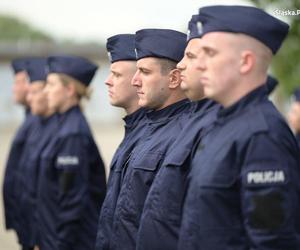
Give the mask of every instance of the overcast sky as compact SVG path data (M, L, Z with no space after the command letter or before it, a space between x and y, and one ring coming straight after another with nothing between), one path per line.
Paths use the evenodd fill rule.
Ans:
M71 39L83 41L104 41L110 36L120 33L134 33L136 30L144 28L167 28L185 31L191 15L198 12L199 7L207 5L218 4L232 4L249 5L249 1L244 0L219 1L207 0L111 0L0 0L0 13L7 14L11 14L19 17L38 28L46 31L51 35L59 39Z

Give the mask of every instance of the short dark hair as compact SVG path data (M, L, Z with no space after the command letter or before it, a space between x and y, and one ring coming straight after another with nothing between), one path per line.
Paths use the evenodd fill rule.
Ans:
M161 74L164 75L168 74L171 70L176 69L177 62L173 61L169 59L163 58L156 58L158 63L160 64L161 70Z

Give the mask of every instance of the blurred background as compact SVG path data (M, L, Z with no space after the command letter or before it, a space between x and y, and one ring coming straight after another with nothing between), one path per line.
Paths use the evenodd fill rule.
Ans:
M117 0L106 1L92 0L0 0L0 6L0 184L1 188L0 207L0 250L12 250L19 249L14 233L5 231L3 218L2 193L2 183L5 163L9 148L15 132L23 119L23 109L13 103L12 94L13 73L10 67L11 60L18 57L35 56L47 56L53 54L71 54L86 57L97 63L100 67L92 84L94 92L91 99L85 106L85 112L91 126L105 162L108 167L113 154L123 136L123 123L121 119L124 115L123 110L110 106L106 88L104 82L109 70L109 64L105 48L106 38L119 33L132 33L143 28L167 28L186 32L187 24L192 14L198 13L198 7L215 4L233 4L258 6L280 19L287 22L291 25L289 36L273 62L270 72L281 82L271 97L284 116L289 108L289 96L299 84L300 73L300 14L295 16L280 14L276 10L291 10L300 11L300 0L292 0L233 1L189 0L180 1L168 0L129 0L125 1Z

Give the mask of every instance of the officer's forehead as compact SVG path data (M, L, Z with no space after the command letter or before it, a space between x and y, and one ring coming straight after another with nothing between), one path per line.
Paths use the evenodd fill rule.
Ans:
M136 64L138 68L145 67L150 67L152 68L156 66L159 66L158 61L160 59L153 57L144 57L146 58L139 59Z
M57 81L60 81L59 74L55 73L51 73L47 75L47 82L53 82L53 83Z
M125 67L127 66L136 65L136 61L130 60L119 60L121 61L117 61L113 63L112 63L110 67L112 68Z
M225 47L233 49L238 47L237 46L239 45L247 43L247 44L252 42L253 40L252 38L246 35L234 33L224 32L212 32L205 34L200 40L199 38L202 47L207 47L216 49Z
M136 67L136 61L126 60L120 60L122 61L117 61L111 64L110 66L110 70L113 71L118 72L123 71L127 71L125 70L131 69Z
M215 32L210 32L202 36L201 41L205 41L208 40L218 42L224 42L216 39L220 39L233 40L238 38L237 34L230 33L228 32L217 31Z
M196 38L192 39L189 41L185 50L185 53L192 52L190 53L194 53L200 50L201 46L201 39L199 38Z
M21 71L15 74L15 78L21 78L29 76L28 75L26 71Z

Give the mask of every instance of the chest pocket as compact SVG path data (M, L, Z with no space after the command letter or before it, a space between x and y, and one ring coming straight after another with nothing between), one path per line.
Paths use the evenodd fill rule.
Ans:
M198 182L200 186L205 187L228 188L234 185L238 181L240 173L238 160L239 158L236 152L234 145L224 145L221 149L213 152L209 152L209 161L204 159L206 152L200 152L195 158L195 165L193 170L196 170Z
M237 172L236 166L228 164L225 162L212 162L212 163L208 165L206 169L204 171L200 171L199 176L199 182L200 186L205 187L227 188L229 188L235 184L238 181L239 177L238 170Z
M172 167L172 166L176 167L180 167L183 166L184 162L188 159L192 150L193 149L187 148L184 149L180 148L180 150L175 150L169 154L168 155L165 160L163 164L164 166L168 167Z
M155 171L159 166L162 161L163 157L163 154L159 152L148 152L139 157L138 157L134 160L133 164L133 168L136 169L147 171Z
M125 211L124 216L129 216L136 219L138 221L142 211L146 197L156 175L157 171L161 165L163 154L156 152L148 152L136 157L131 163L132 165L128 169L126 176L126 181L125 181L119 197L120 201L122 200L123 212Z
M188 171L190 165L188 161L191 151L191 149L186 148L184 149L180 148L177 153L175 149L167 157L164 161L151 188L151 193L150 191L148 201L149 209L155 208L152 212L153 216L157 219L170 223L178 225L180 219L182 203L184 198L186 187L186 179Z

